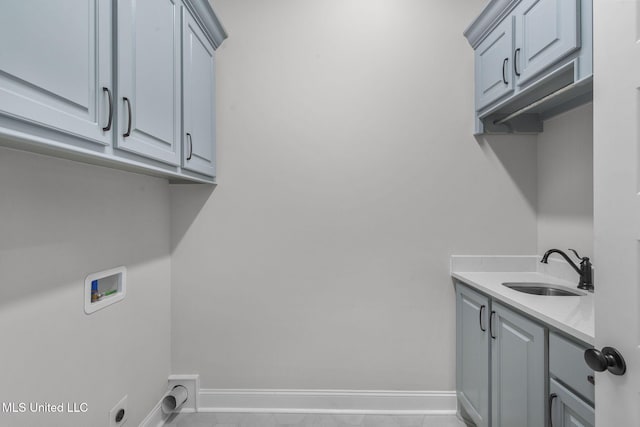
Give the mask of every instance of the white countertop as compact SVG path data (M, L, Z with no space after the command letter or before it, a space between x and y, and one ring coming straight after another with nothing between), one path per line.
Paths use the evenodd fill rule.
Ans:
M581 296L543 296L527 294L513 290L502 285L503 282L544 282L563 286L575 290L578 282L570 282L538 272L457 272L453 271L452 277L505 304L513 307L551 326L588 344L594 345L594 304L593 293L583 292L587 295Z

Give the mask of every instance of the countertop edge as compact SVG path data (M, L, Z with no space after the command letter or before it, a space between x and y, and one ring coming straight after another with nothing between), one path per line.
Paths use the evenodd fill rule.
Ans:
M452 278L474 288L476 290L495 299L500 302L516 309L538 320L543 323L564 333L586 344L594 346L595 337L591 336L586 333L566 324L520 302L514 300L507 295L498 292L465 276L465 273L461 273L451 272ZM555 279L554 281L559 283L563 281Z

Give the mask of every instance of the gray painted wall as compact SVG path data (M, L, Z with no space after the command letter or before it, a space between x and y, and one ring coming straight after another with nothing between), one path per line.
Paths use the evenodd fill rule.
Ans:
M0 308L0 335L2 339L0 358L0 402L50 403L87 402L89 411L85 414L0 414L0 425L16 427L26 426L79 427L108 425L108 412L124 395L128 395L129 417L128 425L138 425L164 393L170 368L170 292L169 198L168 183L164 180L1 148L0 153ZM124 264L128 269L128 293L124 300L91 315L84 314L84 279L90 273L104 270Z
M544 132L538 135L538 253L542 254L549 248L574 248L583 256L593 257L593 105L588 104L544 122Z
M3 337L0 401L89 402L89 414L68 417L17 415L10 418L12 426L50 425L71 426L104 425L109 408L128 393L131 425L137 425L164 393L168 373L201 373L204 388L291 388L449 390L454 388L454 293L448 273L449 254L524 254L571 245L591 256L591 125L591 107L586 106L545 123L545 132L537 137L493 137L473 140L473 80L472 53L460 33L481 8L477 1L353 0L246 1L216 0L214 6L232 35L219 50L218 82L220 186L170 186L163 180L0 148L0 332ZM130 269L128 299L88 317L82 310L82 281L88 273L124 264ZM174 252L170 266L169 228Z
M220 185L214 190L199 186L172 187L172 372L201 374L203 388L386 389L411 390L454 390L455 340L454 291L449 274L449 254L529 254L536 251L536 137L522 138L522 144L503 136L477 142L473 137L473 54L461 33L484 4L475 0L452 1L390 0L296 0L253 1L215 0L212 4L231 35L218 52L218 153Z

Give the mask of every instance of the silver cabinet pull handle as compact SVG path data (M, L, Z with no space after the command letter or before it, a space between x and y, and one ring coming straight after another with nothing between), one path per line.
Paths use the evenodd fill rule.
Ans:
M123 97L123 101L127 103L128 111L128 121L127 132L123 133L123 137L129 137L131 133L132 119L132 113L130 100L126 97Z
M482 332L486 332L486 327L483 326L483 313L486 307L485 305L482 305L480 309L479 318L479 320L480 328Z
M519 48L517 48L514 53L514 69L515 75L519 77L521 75L518 69L518 66L517 66L520 54L521 49Z
M103 92L106 92L108 97L109 105L109 109L108 122L106 126L101 129L106 132L111 130L113 115L113 107L112 96L111 92L107 87L103 87Z

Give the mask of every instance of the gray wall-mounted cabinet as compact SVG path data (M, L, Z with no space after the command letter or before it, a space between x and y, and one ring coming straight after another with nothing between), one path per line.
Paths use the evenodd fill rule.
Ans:
M118 148L172 165L179 165L181 126L181 49L180 45L181 35L180 9L181 5L174 0L119 0L118 5L118 99L119 123L116 142Z
M476 133L506 133L513 132L534 133L542 131L542 121L592 99L592 0L491 0L480 15L464 33L475 52Z
M111 144L111 133L102 129L107 126L109 114L109 96L113 94L112 61L111 1L107 0L79 2L53 2L49 0L12 1L4 5L0 17L0 111L12 119L18 118L55 129L65 134L76 135L103 146Z
M570 54L580 47L580 31L578 11L578 0L523 0L514 11L514 17L516 25L515 39L516 49L514 53L514 69L517 74L518 85L523 86L554 63Z
M512 70L513 32L513 22L512 18L507 18L475 49L476 107L479 109L512 93L514 88L514 80Z
M214 48L190 14L185 12L183 22L184 31L183 36L183 75L184 123L183 137L184 141L182 159L184 168L210 176L215 176L215 137L216 131L215 108L215 55Z
M215 175L215 98L214 51L227 36L207 0L94 0L86 2L33 0L28 2L11 2L0 15L0 145L169 178L174 181L213 182Z

